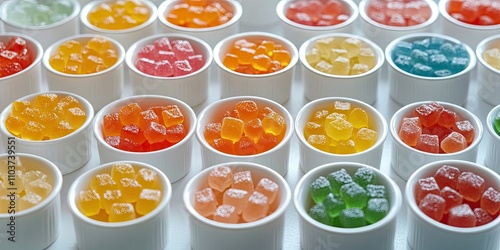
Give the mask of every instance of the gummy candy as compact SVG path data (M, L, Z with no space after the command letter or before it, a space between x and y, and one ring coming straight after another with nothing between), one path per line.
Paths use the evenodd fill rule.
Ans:
M231 20L234 14L230 9L226 7L218 1L201 1L197 2L195 1L185 0L175 4L174 4L168 13L166 13L166 20L174 25L191 28L203 28L219 26Z
M108 2L99 4L90 11L86 17L89 23L99 28L111 30L118 30L129 29L143 24L151 15L149 8L145 4L140 1L130 0L120 1Z

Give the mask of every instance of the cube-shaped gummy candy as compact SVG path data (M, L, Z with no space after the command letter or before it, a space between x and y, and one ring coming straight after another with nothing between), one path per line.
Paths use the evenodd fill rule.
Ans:
M340 189L340 195L344 201L346 205L346 208L358 208L363 209L367 204L368 197L367 193L364 188L355 182L350 182L352 183L344 184Z
M333 192L333 194L339 195L340 193L340 188L345 184L353 182L353 178L349 175L345 169L342 169L331 173L326 177L329 182L329 184L331 188L331 192Z
M346 228L354 228L364 226L366 225L366 221L364 211L360 208L347 208L342 211L340 215L340 221L342 226Z
M322 202L324 206L327 211L329 217L333 218L338 217L343 209L345 209L345 204L342 199L339 195L334 195L333 193L329 193L327 197Z
M368 200L368 203L365 212L366 221L369 223L374 223L384 218L387 214L389 210L389 203L387 199L383 198L373 198Z
M374 184L376 180L376 176L375 172L371 169L363 167L364 168L358 168L355 173L353 177L354 182L358 183L360 186L365 187L369 184Z
M320 203L326 198L328 194L332 192L332 188L331 188L329 180L325 177L324 176L320 176L309 185L309 193L311 197L315 203Z

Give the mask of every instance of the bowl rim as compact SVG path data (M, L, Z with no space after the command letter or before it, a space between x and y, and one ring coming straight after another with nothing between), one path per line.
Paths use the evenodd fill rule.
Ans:
M475 53L477 57L477 59L480 63L482 65L490 71L494 73L499 74L500 70L495 68L485 61L483 54L486 50L490 49L494 43L499 43L500 45L500 34L496 34L498 35L493 35L485 38L476 46Z
M349 79L355 79L367 76L375 73L379 71L384 63L385 59L384 53L380 46L375 43L369 39L362 36L357 35L348 33L329 33L327 34L323 34L312 37L307 40L300 46L299 53L299 58L301 65L316 74L329 78L342 80ZM361 74L353 75L338 75L326 73L320 71L316 69L309 64L306 59L306 54L308 51L310 46L314 46L314 42L325 38L353 38L357 39L361 41L369 47L374 50L377 56L377 62L374 67L367 71Z
M496 133L495 129L492 127L494 126L493 123L494 118L499 114L500 114L500 105L498 105L496 106L490 110L486 117L486 123L487 129L490 135L492 140L496 140L496 141L500 142L500 135Z
M455 38L446 35L435 33L414 33L401 36L390 42L387 46L385 50L385 57L387 62L391 67L391 68L404 75L410 77L427 81L437 81L433 84L439 84L439 81L443 80L447 80L459 77L471 72L475 68L476 64L476 55L474 50L467 44ZM419 39L431 38L434 37L441 38L456 45L462 45L468 53L469 57L469 62L466 68L461 71L451 75L442 77L431 77L421 76L405 71L397 66L394 62L392 58L392 54L394 46L398 43L403 41L407 42L412 41Z
M97 27L90 23L87 18L88 14L98 5L104 3L112 3L117 2L112 0L92 0L83 6L79 14L80 16L80 20L82 27L84 27L98 33L111 35L121 34L125 34L137 31L142 29L147 26L154 25L157 15L157 8L155 4L148 0L140 0L140 2L147 6L150 12L149 18L143 23L134 27L125 29L119 29L115 30L111 29L105 29Z
M293 67L297 64L299 55L298 51L296 47L292 42L285 38L272 33L259 31L249 31L247 32L237 33L229 36L223 39L216 44L213 50L213 58L218 67L222 70L228 73L236 75L241 77L254 78L263 78L283 74L295 68ZM284 68L278 71L270 73L262 74L245 74L234 71L227 68L222 62L220 56L222 52L222 47L229 43L230 43L243 38L263 38L268 39L279 42L288 47L288 50L291 54L291 60L289 64Z
M214 227L218 229L235 230L245 230L259 227L277 220L285 213L292 199L292 193L288 184L284 178L274 170L269 167L256 163L248 162L232 161L230 162L222 163L210 166L197 173L194 177L192 177L183 189L182 196L184 207L189 213L189 215L197 221L211 227ZM194 192L192 190L198 181L202 178L209 175L207 174L214 168L219 166L228 166L231 168L238 168L255 171L256 170L273 179L277 182L280 182L279 186L282 193L281 199L284 199L276 210L267 216L258 220L251 222L231 224L232 223L224 223L211 220L200 215L191 204L192 197L189 195Z
M133 43L127 50L125 57L125 62L129 69L140 75L144 77L155 79L164 80L173 80L186 78L200 73L209 68L212 63L213 59L212 49L209 44L201 39L194 36L185 34L177 33L162 33L145 37ZM182 39L188 40L195 43L197 48L199 47L200 52L204 53L205 61L204 65L198 70L186 75L166 77L150 75L143 72L137 69L134 62L132 62L132 58L136 56L140 47L148 44L152 44L153 41L159 38L163 38L164 37L169 38L169 40L173 39L177 40Z
M397 130L400 126L404 114L419 106L423 104L428 104L434 101L422 101L408 104L402 107L394 113L389 122L390 132L394 142L401 147L414 153L435 158L443 158L445 159L471 151L477 148L482 140L483 134L483 125L480 120L475 114L468 110L458 105L446 102L440 101L435 101L444 107L459 114L462 118L466 118L463 116L469 116L473 119L468 119L473 125L478 124L474 126L475 136L471 144L464 149L458 152L441 154L431 153L421 151L409 146L405 143L399 138Z
M165 16L166 12L171 9L171 5L175 4L179 2L185 2L182 0L164 0L158 7L158 11L157 18L163 25L175 30L178 32L191 32L194 34L213 32L226 28L230 26L237 25L242 15L243 9L239 1L225 0L218 0L215 2L223 2L229 4L233 9L233 16L230 20L223 24L211 27L199 28L194 28L179 26L168 22Z
M350 158L357 156L361 156L376 150L385 143L388 133L389 128L387 122L382 113L372 106L362 101L356 99L344 97L325 97L323 98L317 99L309 102L302 107L299 111L295 119L294 123L296 136L301 144L311 150L318 154L328 157ZM306 110L319 104L327 103L331 102L332 103L335 101L346 101L354 104L359 107L361 107L365 110L366 108L378 118L374 118L381 121L381 127L377 133L377 139L376 143L369 148L363 151L350 154L338 154L326 152L318 149L309 144L305 139L303 133L303 127L298 127L300 126L299 122L300 118L311 115L311 113L305 114ZM350 159L345 159L346 162Z
M95 34L79 34L61 39L50 45L45 51L42 59L42 63L44 67L47 71L57 75L62 76L73 78L82 78L96 76L100 75L105 74L118 68L122 65L125 57L126 52L125 49L121 43L114 39L105 35ZM73 40L82 41L86 41L96 37L102 38L110 42L115 49L118 53L118 58L117 62L110 67L105 70L93 73L87 74L70 74L62 72L56 70L51 66L49 61L51 56L58 47L68 41Z
M354 21L358 18L359 14L358 8L354 1L344 0L339 0L344 6L349 9L350 15L348 19L340 23L334 25L324 26L313 26L297 23L291 20L286 17L285 12L290 4L299 0L280 0L276 6L276 13L281 22L287 25L298 29L302 29L308 31L334 31L345 27L356 22Z
M22 160L24 158L28 158L35 161L42 163L34 169L39 169L41 164L50 171L53 176L52 190L49 195L38 204L30 208L20 211L15 211L15 214L11 214L7 213L4 214L0 213L0 220L9 218L14 215L16 218L25 217L42 210L48 206L54 201L58 198L61 192L63 183L63 177L61 172L55 164L49 160L40 156L35 155L26 153L17 153L16 151L15 156ZM0 154L0 159L6 158L12 156L7 153Z
M294 133L293 118L289 111L284 106L273 100L256 96L235 96L217 100L209 104L199 113L195 128L195 133L198 141L203 149L211 151L210 153L230 158L234 161L240 161L251 160L259 157L263 157L271 154L287 145L291 139ZM234 155L225 153L217 150L207 143L203 135L203 131L206 124L201 124L201 121L208 115L209 111L226 103L235 103L245 100L251 100L278 108L280 110L277 110L287 123L285 134L282 140L274 147L264 152L251 155Z
M413 195L414 185L419 178L424 178L425 173L434 170L433 172L443 165L453 165L451 166L459 165L461 167L457 167L462 171L463 166L467 166L465 168L479 169L480 171L490 173L490 179L493 183L495 179L500 182L500 176L490 169L477 163L461 160L439 160L424 165L417 169L409 178L404 188L405 192L405 199L409 212L411 212L419 219L426 222L430 226L444 231L463 234L464 235L478 233L491 230L499 225L500 225L500 215L494 220L484 225L480 226L465 228L458 227L447 225L437 221L435 221L423 213L418 207Z
M0 77L0 83L8 79L14 78L15 77L34 68L39 64L42 59L44 54L44 50L42 45L34 38L30 36L21 33L13 32L6 32L0 34L0 40L2 40L2 38L7 38L9 39L13 37L18 37L22 38L30 44L31 44L31 46L35 48L37 54L33 61L30 65L19 72L18 72L14 74L2 77ZM7 0L4 4L8 2Z
M438 7L440 15L446 20L454 25L468 29L479 30L485 31L492 30L500 28L500 24L490 25L476 25L463 22L460 21L454 18L448 13L446 9L449 1L447 0L440 0L438 4ZM458 32L462 32L464 31L460 31Z
M192 108L184 102L178 99L172 97L157 95L133 95L116 100L104 106L95 116L92 122L93 126L92 128L94 136L97 142L98 146L104 146L107 150L111 150L116 153L123 154L129 154L134 155L138 157L142 156L146 156L154 154L157 154L180 147L185 144L189 142L194 135L197 121L196 115ZM158 150L145 152L137 152L127 151L112 147L112 146L105 142L101 132L101 127L102 117L107 114L111 110L117 108L117 105L123 105L133 103L135 99L137 103L145 99L151 99L160 100L164 102L175 104L182 107L182 109L186 110L191 123L193 124L184 138L180 141L173 145L169 147Z
M99 165L86 171L76 178L68 189L67 200L68 208L74 219L78 219L82 223L96 227L107 228L122 228L132 226L152 220L165 210L171 201L172 193L172 187L168 178L163 172L154 166L143 162L123 160L124 161L115 161ZM104 222L95 220L88 217L81 213L76 203L77 196L77 192L82 190L77 190L77 187L86 179L90 178L89 176L105 171L108 169L110 170L113 165L118 163L127 163L139 168L147 168L156 172L162 183L162 199L155 209L143 216L132 220L121 222Z
M438 5L432 0L424 0L428 5L431 10L431 16L424 22L420 24L410 26L406 26L402 27L388 25L379 23L368 17L366 10L369 1L373 0L361 0L359 4L359 11L361 16L363 20L371 25L384 30L393 31L397 32L402 31L402 32L416 30L431 26L433 24L438 20L439 16L439 12Z
M93 107L90 102L81 96L73 93L62 91L47 91L43 92L39 92L27 95L23 97L17 99L16 101L22 100L26 100L33 101L38 95L45 94L57 94L59 97L64 96L71 96L78 100L81 105L85 108L86 112L86 118L84 123L77 129L69 134L62 137L57 138L49 140L44 140L38 141L28 140L16 137L16 140L18 140L24 144L28 144L39 145L40 147L47 146L52 144L61 142L66 139L69 139L70 137L74 137L78 134L82 133L88 129L91 125L94 118L95 111ZM12 101L0 114L0 133L6 136L14 136L8 130L5 125L5 121L10 114L12 109Z
M392 178L386 175L380 170L372 166L366 164L346 161L337 162L327 163L314 168L303 175L298 182L294 191L293 196L294 206L301 220L308 223L310 225L324 231L337 234L350 235L362 233L368 233L388 224L397 219L396 217L401 209L403 201L401 190ZM327 171L331 172L335 170L339 170L342 168L353 168L358 169L364 167L369 168L376 173L378 178L382 177L386 183L385 187L394 191L393 204L391 201L391 208L388 214L381 220L369 225L355 228L344 228L331 226L318 222L308 215L304 206L301 202L300 197L302 193L306 192L304 189L308 187L309 183L305 183L306 180L315 176L319 177L321 172Z
M63 19L53 23L46 25L36 26L20 24L11 21L6 18L7 12L10 8L9 7L13 4L17 1L4 1L0 6L0 18L4 23L17 28L25 30L47 30L67 23L72 20L80 14L81 8L81 3L77 0L64 0L70 2L72 6L72 13Z

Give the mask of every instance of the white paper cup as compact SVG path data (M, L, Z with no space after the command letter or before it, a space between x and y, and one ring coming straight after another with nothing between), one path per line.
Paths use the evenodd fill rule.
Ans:
M166 16L175 5L185 1L180 0L166 0L161 3L158 8L159 31L163 33L174 33L190 35L197 37L207 43L213 48L218 42L227 37L239 33L239 21L242 15L242 7L240 2L232 0L225 0L215 1L222 5L227 10L233 12L233 17L227 22L218 26L203 28L193 28L178 26L167 21Z
M85 122L77 129L68 135L56 139L39 141L34 141L18 138L16 138L17 152L31 154L40 156L54 163L63 175L73 172L82 167L90 160L91 154L91 124L94 117L94 110L91 105L87 100L80 96L72 93L59 91L50 91L46 92L32 94L18 99L23 100L33 101L35 97L41 94L56 94L60 97L71 96L78 100L83 110L86 114ZM0 115L0 134L5 148L8 148L7 138L13 136L7 129L5 123L7 118L11 113L12 103L4 109Z
M246 162L228 162L208 167L196 175L190 180L184 189L182 198L189 215L191 242L191 249L196 250L200 249L209 250L232 249L248 250L263 249L282 249L283 243L285 220L285 212L291 200L291 192L289 186L282 176L273 170L268 166ZM261 178L266 177L278 184L280 197L279 204L274 212L263 218L252 222L233 224L218 222L202 216L194 209L194 195L200 188L208 185L207 177L212 169L219 166L227 166L231 168L233 172L238 171L247 170L251 171L254 182L258 182Z
M169 97L156 95L140 95L138 96L131 96L117 100L107 105L97 113L93 123L93 132L96 139L101 164L122 160L137 161L143 162L154 166L164 173L172 183L176 182L186 175L191 170L192 138L195 132L196 116L193 110L185 103L177 99ZM184 139L172 146L160 150L147 152L130 152L115 148L108 144L103 137L102 127L103 121L103 117L107 114L118 112L120 108L131 103L137 103L145 110L150 107L160 105L168 105L173 104L177 105L184 116L188 131Z
M405 190L406 194L406 202L408 211L407 216L407 227L408 243L411 248L415 250L423 250L439 248L440 249L466 249L487 250L498 249L500 246L500 216L487 224L481 226L465 228L450 226L434 220L422 212L416 203L414 194L416 182L420 179L432 176L443 165L450 165L456 167L462 171L467 171L472 172L484 178L487 187L500 187L500 176L489 169L475 163L457 160L444 160L429 163L423 166L413 173L408 180Z
M48 160L39 156L29 154L17 153L13 154L0 154L0 160L6 159L11 160L11 156L17 156L23 165L28 170L38 170L43 172L48 176L48 180L52 186L52 191L41 203L23 211L16 211L12 209L15 213L9 214L0 214L0 220L2 232L0 235L0 249L5 250L45 249L50 246L58 237L61 229L61 207L60 194L62 186L63 178L58 168L55 164ZM8 240L10 238L16 242ZM8 166L0 166L3 168ZM13 221L11 217L15 217ZM15 225L8 225L13 223Z
M210 67L213 59L212 50L208 44L202 40L191 35L175 34L158 34L144 38L134 43L128 50L126 56L125 61L129 69L130 81L132 89L132 95L158 94L172 97L186 102L189 106L194 107L205 101L208 96L208 91ZM148 44L152 44L155 40L166 36L170 41L179 40L187 40L193 45L194 50L202 54L205 62L202 68L190 74L184 76L160 77L147 74L137 69L135 65L138 53L142 47Z
M27 47L33 54L33 62L26 68L20 72L12 75L0 78L0 101L0 110L2 110L6 107L13 101L24 96L34 93L39 92L41 88L42 76L42 69L41 62L44 51L43 50L42 45L33 38L19 33L4 33L0 35L0 41L5 43L13 37L22 37L27 43Z
M303 250L324 249L362 249L385 250L394 249L394 243L396 227L396 219L401 208L402 204L402 197L401 192L395 182L379 170L368 165L350 162L338 162L322 165L308 172L300 178L293 195L294 204L295 208L299 215L301 246ZM379 221L370 225L356 228L345 228L335 227L323 224L313 219L308 213L309 208L314 204L309 193L309 185L320 176L324 176L344 168L351 176L360 168L368 168L376 173L378 184L386 186L386 192L390 208L387 215Z
M17 1L5 1L0 8L0 17L4 23L4 28L6 32L12 32L21 33L35 38L44 48L48 48L53 43L65 37L80 34L80 23L78 18L81 8L79 1L75 0L67 0L72 6L73 10L70 15L62 20L51 24L40 26L29 26L9 21L7 17L8 13L17 3Z
M474 138L468 147L461 151L453 153L443 154L437 154L424 152L409 146L402 141L398 134L403 118L412 116L412 113L415 108L421 105L431 103L428 101L424 101L406 105L397 111L392 117L390 121L389 127L392 139L391 165L395 172L402 178L406 180L418 169L424 165L435 161L446 160L461 160L473 162L476 162L479 145L482 139L483 133L483 126L480 120L471 112L457 105L438 101L438 103L447 109L455 112L464 120L469 120L474 127Z
M68 206L72 216L78 249L84 250L89 249L164 249L168 242L169 227L168 223L168 219L172 194L172 188L169 180L162 171L146 163L124 160L126 161L112 162L95 167L79 176L73 183L68 191ZM150 169L157 173L158 179L162 187L161 201L155 209L143 216L129 221L112 223L99 221L91 219L78 210L77 201L79 192L87 188L93 176L106 172L110 173L113 163L128 163L137 168L145 168Z

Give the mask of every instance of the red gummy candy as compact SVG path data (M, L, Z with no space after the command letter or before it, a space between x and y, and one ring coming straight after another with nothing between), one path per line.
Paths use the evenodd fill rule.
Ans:
M473 140L475 135L474 134L474 126L468 120L465 120L461 121L457 121L453 126L453 130L463 135L468 143L471 143Z
M420 201L418 205L422 212L433 219L440 222L443 217L444 212L445 208L445 199L440 196L435 194L429 193Z
M453 131L441 141L440 145L442 150L446 153L453 153L458 152L466 148L467 146L467 142L465 137L461 134Z
M415 144L415 149L430 153L435 153L435 154L439 153L439 139L437 135L422 134L419 138L416 145Z
M414 109L413 114L418 117L419 117L421 122L423 126L428 127L429 127L437 123L441 112L442 112L443 108L442 106L435 102L433 102L429 104L423 104L418 107Z
M456 121L457 121L458 117L456 113L456 112L448 110L449 109L443 109L439 117L438 122L439 125L446 128L450 128L454 126Z
M457 168L453 166L448 165L444 165L438 169L434 175L434 178L438 185L441 189L447 186L455 190L457 190L458 183L458 179L460 175L460 170Z
M433 194L438 195L440 194L440 190L438 185L434 177L426 177L428 178L419 179L416 184L415 189L415 194L417 202L419 202L428 194Z
M485 210L481 208L475 208L473 211L476 218L476 226L479 226L487 224L492 221L493 221L493 217Z
M474 213L468 204L461 204L450 209L449 212L448 221L448 225L452 226L461 227L474 227L476 224L476 217Z
M398 135L402 141L406 144L410 146L415 146L417 143L420 136L422 132L422 129L412 120L407 120L403 119L403 122L400 129L398 133Z
M461 196L460 193L453 189L447 186L440 190L440 196L444 198L445 202L445 208L444 213L448 213L451 208L458 205L462 204L463 200L462 194Z
M492 187L489 187L482 195L480 201L480 207L484 209L486 211L491 215L493 215L497 214L500 210L500 192Z

